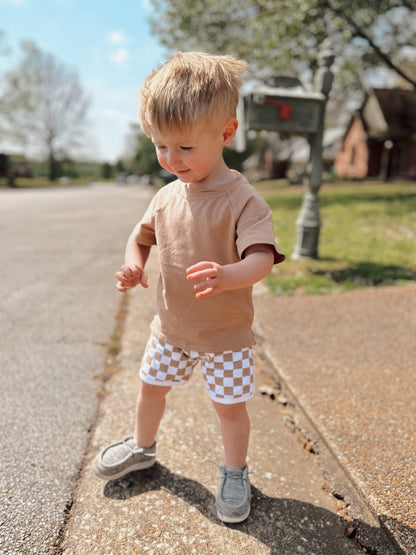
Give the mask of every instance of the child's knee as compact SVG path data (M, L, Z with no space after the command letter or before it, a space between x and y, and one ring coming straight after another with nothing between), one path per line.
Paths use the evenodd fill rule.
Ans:
M160 399L165 397L172 387L168 386L160 386L151 384L141 381L140 389L139 394L139 398L154 399Z
M213 400L213 404L218 415L221 420L238 420L246 417L247 413L246 408L246 403L244 402L232 404L226 404L215 402Z

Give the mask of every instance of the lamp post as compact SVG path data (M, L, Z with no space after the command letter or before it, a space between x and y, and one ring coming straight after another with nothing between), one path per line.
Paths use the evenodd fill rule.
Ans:
M300 214L297 220L297 239L292 258L296 260L305 259L318 259L318 248L321 223L318 192L322 183L322 158L324 125L326 105L333 81L333 74L330 69L334 59L333 50L328 46L324 45L318 56L318 67L314 81L315 90L319 91L324 96L319 108L319 122L317 132L310 134L308 138L310 149L310 157L304 182L306 189L303 199Z

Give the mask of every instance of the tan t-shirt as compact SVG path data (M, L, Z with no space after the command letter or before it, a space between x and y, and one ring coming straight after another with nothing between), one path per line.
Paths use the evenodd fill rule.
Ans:
M219 352L239 349L253 345L255 341L251 328L253 318L252 287L224 292L201 299L196 299L192 283L186 279L186 268L202 261L214 261L222 265L238 262L244 257L244 251L250 246L256 244L270 244L274 250L276 263L283 261L285 257L275 244L271 210L264 200L242 175L236 172L230 173L230 180L213 186L193 184L191 188L177 179L161 189L152 200L144 216L134 229L134 235L136 242L147 246L158 245L161 272L158 285L157 300L158 315L151 324L152 332L160 339L186 350L195 350L201 352Z

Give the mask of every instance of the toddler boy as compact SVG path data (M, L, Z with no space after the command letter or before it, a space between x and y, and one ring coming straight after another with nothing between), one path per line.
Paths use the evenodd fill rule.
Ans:
M161 270L157 295L157 315L151 325L151 334L143 358L140 371L141 384L137 404L134 436L115 443L100 452L96 460L96 475L107 480L116 479L132 471L150 467L155 463L157 430L164 411L166 395L173 386L186 384L196 364L200 362L206 388L220 421L224 451L224 462L221 466L221 479L216 501L217 515L222 521L234 523L244 521L250 513L250 487L246 462L250 425L245 403L254 395L254 375L252 346L255 342L251 327L253 316L252 285L269 274L273 265L285 259L275 243L271 211L263 199L241 174L228 168L223 159L223 147L233 139L237 128L236 109L246 64L229 56L212 56L202 53L188 52L177 54L145 80L140 95L139 114L141 127L154 143L160 165L178 178L155 195L145 214L128 239L125 255L125 265L116 273L118 290L123 292L137 285L148 286L144 269L151 247L157 244Z

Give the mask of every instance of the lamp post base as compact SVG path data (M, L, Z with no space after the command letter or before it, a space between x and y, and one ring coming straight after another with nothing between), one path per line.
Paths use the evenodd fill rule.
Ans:
M297 242L291 258L294 260L311 259L318 259L318 250L320 226L310 226L298 225L297 232Z

